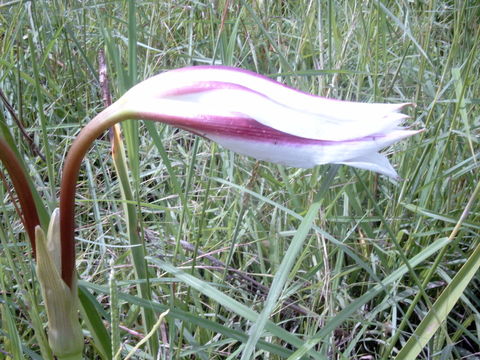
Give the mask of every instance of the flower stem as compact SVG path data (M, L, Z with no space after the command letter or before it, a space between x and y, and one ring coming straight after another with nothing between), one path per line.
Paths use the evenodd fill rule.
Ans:
M129 118L129 113L122 110L122 106L117 102L100 113L83 128L73 143L66 157L62 174L60 193L60 227L61 239L62 279L70 288L72 286L75 264L75 244L74 240L75 232L75 200L76 186L81 165L84 157L94 141L107 129L117 123Z

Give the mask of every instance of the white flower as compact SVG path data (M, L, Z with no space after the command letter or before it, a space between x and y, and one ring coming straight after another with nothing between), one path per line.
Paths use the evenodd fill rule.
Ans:
M326 163L339 163L370 170L392 177L397 177L397 173L384 155L378 153L379 150L401 139L415 134L420 131L402 129L399 124L408 116L400 112L407 104L373 104L333 100L307 94L291 88L265 77L249 71L221 66L196 66L169 71L150 78L134 87L117 102L131 117L163 122L198 134L214 141L233 151L259 159L289 166L307 168Z

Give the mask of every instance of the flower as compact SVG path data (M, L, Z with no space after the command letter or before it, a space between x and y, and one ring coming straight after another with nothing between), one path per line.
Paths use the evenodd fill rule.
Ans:
M131 113L131 117L159 121L190 131L216 142L233 151L258 159L294 167L308 168L327 163L338 163L374 171L394 178L398 175L384 155L378 154L379 150L419 131L402 129L399 124L408 116L399 112L408 104L373 104L333 100L307 94L291 88L265 77L249 71L221 66L195 66L165 72L140 83L125 94L118 102Z

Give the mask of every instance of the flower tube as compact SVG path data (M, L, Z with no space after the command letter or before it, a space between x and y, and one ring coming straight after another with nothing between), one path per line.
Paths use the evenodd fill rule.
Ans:
M398 175L385 156L377 151L419 131L402 129L401 122L408 117L400 112L407 104L371 104L333 100L307 94L286 86L268 78L249 71L221 66L195 66L165 72L139 83L85 126L74 142L66 158L61 187L60 206L62 249L62 278L71 286L74 260L74 205L75 187L81 162L90 145L102 132L122 120L137 119L159 121L192 132L216 142L233 151L258 159L295 167L310 168L316 165L331 163L343 164L374 171L394 178Z

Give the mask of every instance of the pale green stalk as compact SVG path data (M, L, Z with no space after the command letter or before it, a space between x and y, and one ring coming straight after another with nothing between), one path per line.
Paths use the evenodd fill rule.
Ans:
M148 281L148 270L145 260L145 249L143 241L139 233L139 224L136 207L134 204L134 197L130 185L128 175L128 169L125 151L121 137L120 126L116 123L112 128L112 136L111 140L112 148L112 156L116 172L119 179L124 211L126 218L127 230L136 278L142 281L136 286L142 298L151 300L150 285ZM155 320L155 315L151 309L146 308L142 308L142 315L144 319L144 324L145 332L147 332L154 326ZM154 336L149 342L150 349L153 354L157 353L158 349L158 342Z
M113 359L118 359L122 349L120 338L120 320L118 298L118 290L117 283L115 277L115 272L114 263L113 259L109 261L109 265L111 269L109 274L110 306L110 314L111 334L112 356Z

